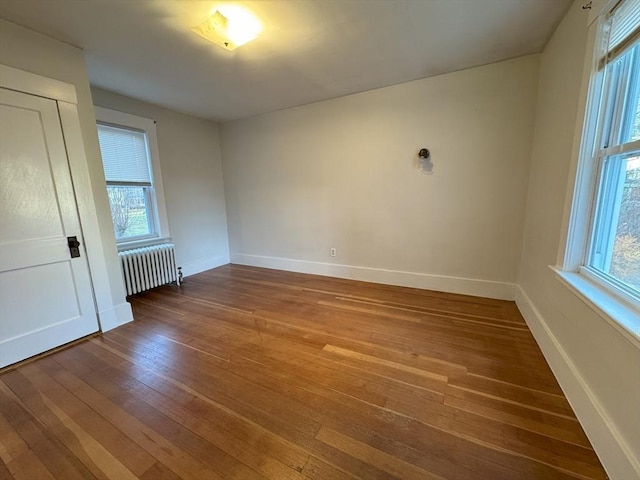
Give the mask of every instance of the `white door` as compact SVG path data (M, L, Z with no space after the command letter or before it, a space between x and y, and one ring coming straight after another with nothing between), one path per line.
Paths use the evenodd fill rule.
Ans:
M71 258L67 237L72 236L83 242L58 111L57 103L52 100L0 88L0 367L11 364L97 331L98 325L85 250L80 246L81 257Z

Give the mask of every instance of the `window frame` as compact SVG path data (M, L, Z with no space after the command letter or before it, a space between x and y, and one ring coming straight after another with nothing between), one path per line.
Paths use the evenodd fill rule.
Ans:
M549 266L567 287L635 344L640 346L640 302L636 293L611 276L605 275L589 265L592 245L596 236L594 231L602 171L601 162L609 156L624 153L618 144L605 149L602 135L608 131L609 125L599 126L602 109L605 101L605 75L596 68L602 57L602 46L606 33L605 27L607 18L619 2L615 0L596 0L590 20L578 119L583 118L582 122L578 121L574 142L573 168L575 172L575 181L568 190L563 225L564 238L560 241L556 266ZM639 142L634 140L633 145L634 150Z
M140 185L136 182L105 182L105 190L108 185L119 186L138 186L145 187L145 195L148 206L148 220L153 230L151 234L115 240L119 251L144 246L161 243L171 240L167 216L158 147L156 126L156 122L151 119L98 106L94 106L96 121L97 125L101 124L123 129L143 132L145 133L151 180L151 185Z

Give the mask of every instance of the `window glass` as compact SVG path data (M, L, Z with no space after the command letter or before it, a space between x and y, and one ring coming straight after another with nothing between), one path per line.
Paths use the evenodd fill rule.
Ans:
M636 74L635 96L631 99L630 104L632 108L630 112L630 136L629 141L634 141L640 139L640 74Z
M133 237L149 236L153 234L153 230L149 213L148 196L147 187L129 186L116 186L108 185L107 189L116 239L119 240L129 239Z
M620 208L616 219L616 235L613 250L610 274L640 292L640 155L625 159L624 178Z
M601 196L597 218L591 266L640 292L640 152L630 155L609 157L605 160L604 171L600 190Z

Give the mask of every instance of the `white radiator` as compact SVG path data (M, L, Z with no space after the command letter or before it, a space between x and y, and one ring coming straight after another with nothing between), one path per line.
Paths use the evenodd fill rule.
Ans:
M174 245L172 244L161 244L152 246L133 249L119 252L127 292L127 296L162 285L174 282L180 285L182 276L179 267L176 267Z

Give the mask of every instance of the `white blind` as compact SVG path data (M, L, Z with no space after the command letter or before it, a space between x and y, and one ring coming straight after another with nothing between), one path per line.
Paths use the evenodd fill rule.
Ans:
M151 184L151 180L145 134L138 131L98 124L98 134L106 180L113 182L130 182Z
M611 51L622 44L640 25L640 0L623 0L614 10L611 25L608 50Z

